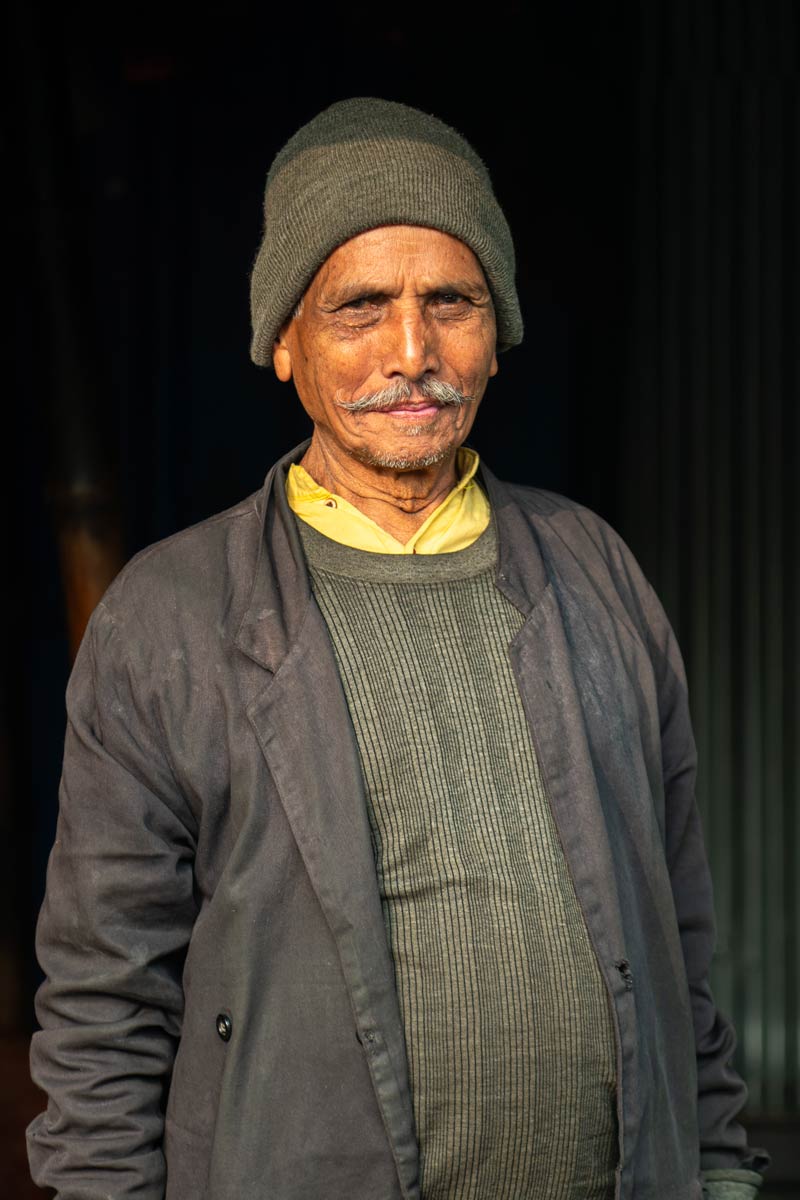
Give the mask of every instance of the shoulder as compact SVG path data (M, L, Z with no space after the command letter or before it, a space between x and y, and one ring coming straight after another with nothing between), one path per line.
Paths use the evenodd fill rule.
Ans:
M258 491L232 507L149 546L133 556L108 588L92 620L96 637L100 632L125 634L151 642L167 636L171 641L180 630L185 635L204 636L204 631L230 626L246 605L260 545L263 522L263 491Z
M583 504L554 491L494 480L493 499L497 507L509 506L519 512L525 524L536 537L543 554L551 562L573 563L576 569L592 569L621 575L628 583L645 584L644 577L632 552L620 534L601 516Z
M494 480L499 495L528 514L544 527L560 528L591 531L597 536L610 536L613 540L619 537L605 519L582 503L557 492L545 489L498 480Z
M600 605L649 641L654 635L659 642L669 635L668 622L655 592L632 551L618 531L601 516L583 504L553 491L500 481L492 478L489 493L508 538L511 555L524 554L534 543L541 555L547 577L561 598L576 601L586 614Z

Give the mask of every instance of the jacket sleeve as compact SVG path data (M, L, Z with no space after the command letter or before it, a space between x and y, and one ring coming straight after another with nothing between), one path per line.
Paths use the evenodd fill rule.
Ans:
M690 717L685 672L677 642L659 600L638 569L634 566L658 689L665 805L665 849L691 1000L695 1038L698 1085L698 1116L701 1168L705 1169L763 1169L770 1161L765 1152L748 1147L744 1130L737 1117L747 1098L746 1086L731 1064L737 1040L731 1023L716 1007L708 980L716 938L712 885L695 793L696 753Z
M46 978L37 994L36 1009L41 1028L32 1038L31 1065L34 1081L48 1094L48 1108L27 1130L33 1180L65 1200L162 1199L164 1193L163 1120L168 1081L181 1026L183 961L194 920L192 819L170 770L154 701L137 682L118 624L102 604L94 614L78 655L67 692L68 719L56 839L49 862L46 894L37 929L37 953Z

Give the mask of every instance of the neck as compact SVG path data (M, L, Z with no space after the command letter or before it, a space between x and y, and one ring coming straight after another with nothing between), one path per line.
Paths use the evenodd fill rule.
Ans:
M455 447L443 462L419 469L403 470L373 466L337 453L315 434L301 464L318 485L348 501L401 543L407 542L431 514L445 499L456 483L456 451Z

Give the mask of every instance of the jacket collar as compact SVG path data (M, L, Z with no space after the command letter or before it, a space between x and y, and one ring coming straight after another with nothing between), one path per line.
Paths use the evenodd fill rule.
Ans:
M308 438L279 459L271 469L256 500L256 509L262 521L250 598L235 639L236 645L252 659L274 673L299 634L311 599L311 588L297 526L286 497L286 476L291 464L301 459L310 443Z
M548 584L548 579L542 554L534 515L521 507L512 486L500 480L481 462L479 477L488 495L497 530L498 554L496 587L526 616L537 606Z

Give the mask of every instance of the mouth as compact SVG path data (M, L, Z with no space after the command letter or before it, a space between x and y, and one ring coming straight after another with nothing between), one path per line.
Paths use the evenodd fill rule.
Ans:
M432 417L441 411L441 406L428 401L424 403L416 404L405 402L397 406L382 410L385 414L398 419L416 419Z

